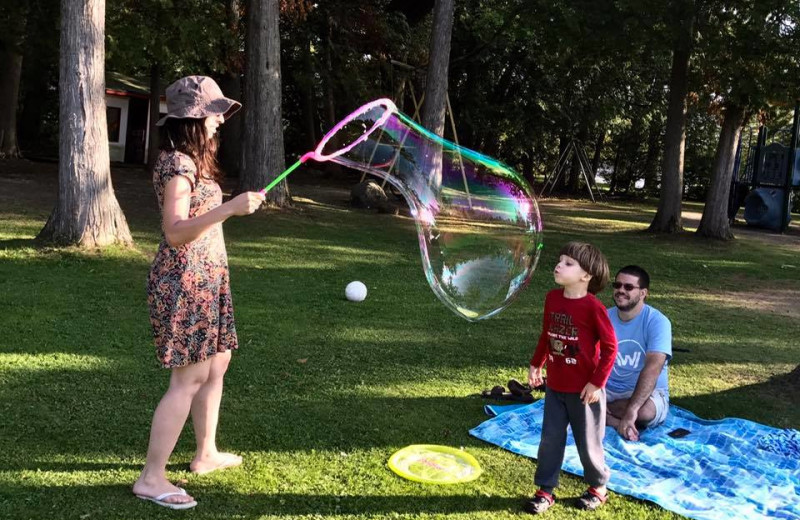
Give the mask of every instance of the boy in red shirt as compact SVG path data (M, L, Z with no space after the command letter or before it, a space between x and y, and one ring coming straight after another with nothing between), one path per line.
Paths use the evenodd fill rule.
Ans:
M557 485L565 448L568 424L571 428L584 470L584 477L590 486L579 499L582 508L594 510L607 501L606 484L611 473L605 465L602 441L605 433L606 399L604 388L616 358L617 341L605 307L594 295L608 283L609 271L606 259L598 249L588 243L570 242L562 248L554 274L555 282L563 288L550 291L546 296L542 332L530 365L528 380L531 387L543 384L542 367L547 364L547 382L542 430L535 481L539 488L532 500L525 504L525 511L535 514L543 513L553 505L555 498L552 492Z

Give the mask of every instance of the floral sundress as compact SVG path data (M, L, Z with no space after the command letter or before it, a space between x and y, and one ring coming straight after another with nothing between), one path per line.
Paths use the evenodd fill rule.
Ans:
M228 263L221 223L213 226L192 242L172 248L163 237L148 276L147 292L157 357L163 368L173 368L201 362L218 353L239 348L234 322ZM196 166L189 156L177 151L162 151L154 168L153 183L160 210L162 211L165 186L176 174L186 177L192 185L189 219L203 214L222 204L222 190L216 182L198 178Z

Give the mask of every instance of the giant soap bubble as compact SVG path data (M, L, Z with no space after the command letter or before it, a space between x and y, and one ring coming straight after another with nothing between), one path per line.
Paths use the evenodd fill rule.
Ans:
M521 176L502 163L438 137L398 110L391 100L379 99L361 107L336 125L321 141L314 152L309 152L268 186L266 191L306 160L330 161L386 179L406 200L416 223L424 272L430 286L441 301L458 315L470 321L477 321L497 314L509 305L527 284L534 271L541 247L542 227L538 208L529 186Z

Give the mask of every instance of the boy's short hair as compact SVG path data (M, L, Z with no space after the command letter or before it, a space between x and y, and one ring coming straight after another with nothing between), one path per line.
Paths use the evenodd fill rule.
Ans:
M566 244L559 253L559 256L564 255L568 256L576 260L582 269L592 276L588 286L588 292L595 294L599 292L608 284L609 278L609 270L608 263L604 255L594 246L588 243L574 241Z
M649 275L644 269L639 266L635 265L627 265L619 270L615 276L615 277L621 274L625 274L638 277L639 289L649 289L650 279Z

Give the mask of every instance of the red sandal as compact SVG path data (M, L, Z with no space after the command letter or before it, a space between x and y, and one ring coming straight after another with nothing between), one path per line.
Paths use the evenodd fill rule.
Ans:
M535 494L533 498L525 504L523 509L530 514L541 514L547 511L555 502L555 495L546 492L540 489Z
M603 494L593 487L589 487L579 498L579 503L582 509L593 511L602 506L608 499L608 492Z

